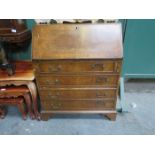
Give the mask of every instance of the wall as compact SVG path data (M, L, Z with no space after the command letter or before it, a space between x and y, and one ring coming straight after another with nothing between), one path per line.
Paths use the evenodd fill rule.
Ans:
M16 51L12 53L11 58L15 60L30 60L31 58L31 43L25 50L21 50L17 52ZM32 19L28 19L26 20L28 28L32 30L33 26L35 25L35 21Z
M127 25L125 34L124 45L124 56L123 71L123 75L129 77L144 77L149 78L155 77L155 20L144 20L146 19L140 20L133 20L129 19L128 21L127 19Z

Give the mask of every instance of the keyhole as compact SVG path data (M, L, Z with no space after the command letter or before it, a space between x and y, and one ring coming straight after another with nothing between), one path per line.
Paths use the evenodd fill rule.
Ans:
M76 31L78 28L79 27L76 27Z

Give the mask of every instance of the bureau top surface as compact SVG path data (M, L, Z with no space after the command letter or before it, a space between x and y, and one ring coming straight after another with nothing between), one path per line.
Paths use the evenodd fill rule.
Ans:
M32 37L32 59L110 59L121 58L123 57L122 36L122 31L121 24L117 23L114 24L64 24L42 25L36 25L33 30Z

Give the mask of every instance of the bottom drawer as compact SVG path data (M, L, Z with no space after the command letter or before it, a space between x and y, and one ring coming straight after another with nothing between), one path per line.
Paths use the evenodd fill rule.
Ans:
M102 89L98 88L94 88L90 89L91 88L84 88L86 89L82 88L83 89L77 88L73 88L69 89L61 88L56 89L52 88L54 89L49 89L45 90L41 89L40 92L40 96L43 100L58 99L62 98L63 99L88 99L101 98L99 99L108 98L115 98L117 94L116 93L116 89L114 88Z
M53 111L57 110L64 111L81 110L93 110L91 111L100 110L114 110L115 108L115 100L109 100L111 99L105 100L96 99L92 100L50 100L42 101L42 110L46 110L48 111L52 110Z

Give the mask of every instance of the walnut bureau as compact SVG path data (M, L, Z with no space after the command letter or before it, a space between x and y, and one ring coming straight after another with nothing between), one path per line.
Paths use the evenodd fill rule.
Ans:
M63 24L41 25L36 25L33 30L32 41L32 56L38 90L39 92L41 103L41 116L42 120L48 120L50 116L55 113L98 113L103 114L112 120L116 120L116 105L122 62L123 57L122 36L122 29L120 23L116 23L114 24Z

